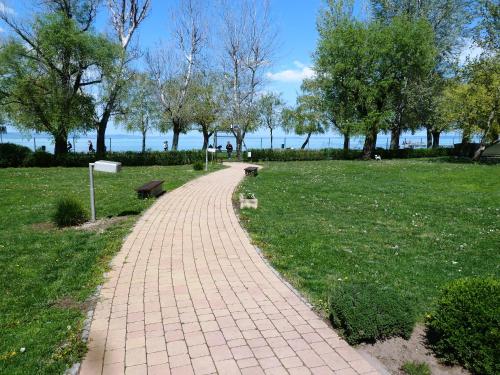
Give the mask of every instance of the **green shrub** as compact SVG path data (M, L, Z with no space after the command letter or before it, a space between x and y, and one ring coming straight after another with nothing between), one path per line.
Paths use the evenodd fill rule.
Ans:
M30 167L50 167L54 166L56 161L53 154L51 154L45 151L36 151L29 155L25 160L24 165Z
M393 290L366 283L339 283L331 292L329 301L330 311L330 318L334 327L338 328L350 344L357 344L361 342L373 342L377 340L397 336L409 339L415 322L415 317L407 301Z
M429 367L426 363L412 362L407 362L402 366L401 370L405 373L409 375L431 375L431 371Z
M16 144L8 143L2 143L0 146L0 168L13 167L18 167L23 165L25 160L32 152L28 147L22 146Z
M462 365L473 373L482 374L500 374L500 280L496 279L464 278L456 280L448 284L442 291L437 303L435 312L428 315L427 322L429 343L437 355L450 363L458 363Z
M59 227L64 227L76 225L84 223L87 219L87 215L81 203L77 200L73 198L68 197L58 200L56 204L56 209L53 218L54 223Z
M299 150L283 149L279 150L261 149L252 149L252 161L301 161L324 160L353 160L361 158L362 150L353 150L345 151L341 149L304 150ZM380 155L382 159L405 158L413 158L434 157L451 156L455 154L453 148L437 148L435 149L405 149L393 150L377 149L376 153ZM248 160L246 152L243 157Z
M204 163L200 162L202 161L198 161L194 163L193 164L193 169L196 171L202 171L204 168Z

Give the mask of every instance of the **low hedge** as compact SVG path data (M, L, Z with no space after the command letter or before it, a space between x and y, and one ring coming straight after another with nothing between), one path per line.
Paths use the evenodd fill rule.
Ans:
M24 162L33 152L27 147L15 144L9 143L2 143L0 146L0 168L13 167L17 167L22 166Z
M439 357L450 363L459 363L474 374L500 374L500 279L463 278L453 281L443 289L437 303L436 311L427 317L428 337L430 345Z
M57 157L50 153L42 151L33 152L27 148L11 144L2 144L0 148L0 167L54 167L58 166L71 167L85 167L98 159L95 154L77 153L70 153L66 155ZM197 162L203 162L206 154L202 151L169 151L167 152L149 152L145 153L135 152L118 152L108 153L105 158L114 161L121 162L123 166L180 165L191 164Z
M411 336L415 321L415 315L406 299L399 295L394 290L367 283L342 283L332 289L329 300L330 318L334 327L338 328L348 343L354 345L363 342L372 343L379 340L397 336L407 339Z
M286 149L282 150L258 149L251 149L251 160L256 161L301 161L324 160L353 160L361 158L362 154L362 150L353 150L345 151L341 149L302 150L296 150ZM394 150L378 149L374 152L379 155L384 159L422 158L432 157L454 156L454 149L450 148L437 148L435 149L404 149ZM244 153L245 160L249 160L246 153Z

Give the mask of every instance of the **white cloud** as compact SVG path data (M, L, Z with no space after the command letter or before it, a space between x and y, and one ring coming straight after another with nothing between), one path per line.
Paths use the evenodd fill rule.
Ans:
M14 10L5 4L4 2L0 1L0 13L5 14L15 14Z
M269 72L266 74L267 78L273 81L283 82L288 83L294 83L301 82L305 79L314 77L315 74L312 68L298 61L293 62L297 69L288 69L284 70L274 73Z

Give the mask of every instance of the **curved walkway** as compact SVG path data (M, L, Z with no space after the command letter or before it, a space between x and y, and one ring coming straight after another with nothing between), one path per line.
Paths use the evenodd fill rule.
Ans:
M374 374L378 373L355 350L350 347L285 284L261 258L240 226L232 206L232 193L243 177L245 164L231 163L228 168L194 180L160 198L139 220L114 259L94 313L89 336L89 351L81 366L80 375L95 374L241 374Z

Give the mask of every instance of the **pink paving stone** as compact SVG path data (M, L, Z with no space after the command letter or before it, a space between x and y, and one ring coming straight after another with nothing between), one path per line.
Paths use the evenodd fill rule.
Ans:
M105 375L123 375L125 370L125 366L124 363L112 363L114 364L110 364L104 365L102 374ZM82 374L82 372L79 373Z
M125 375L146 375L148 374L147 367L145 364L141 364L143 365L139 365L128 367L126 368Z
M243 169L247 164L231 163L228 168L196 179L160 198L139 220L112 263L114 269L106 274L107 280L102 290L91 327L89 352L83 362L81 374L123 373L125 369L129 372L156 374L224 373L228 374L251 373L256 374L307 373L311 370L319 374L337 371L344 375L352 373L376 373L371 366L350 347L286 285L277 276L261 258L242 229L232 207L232 192L244 176Z

